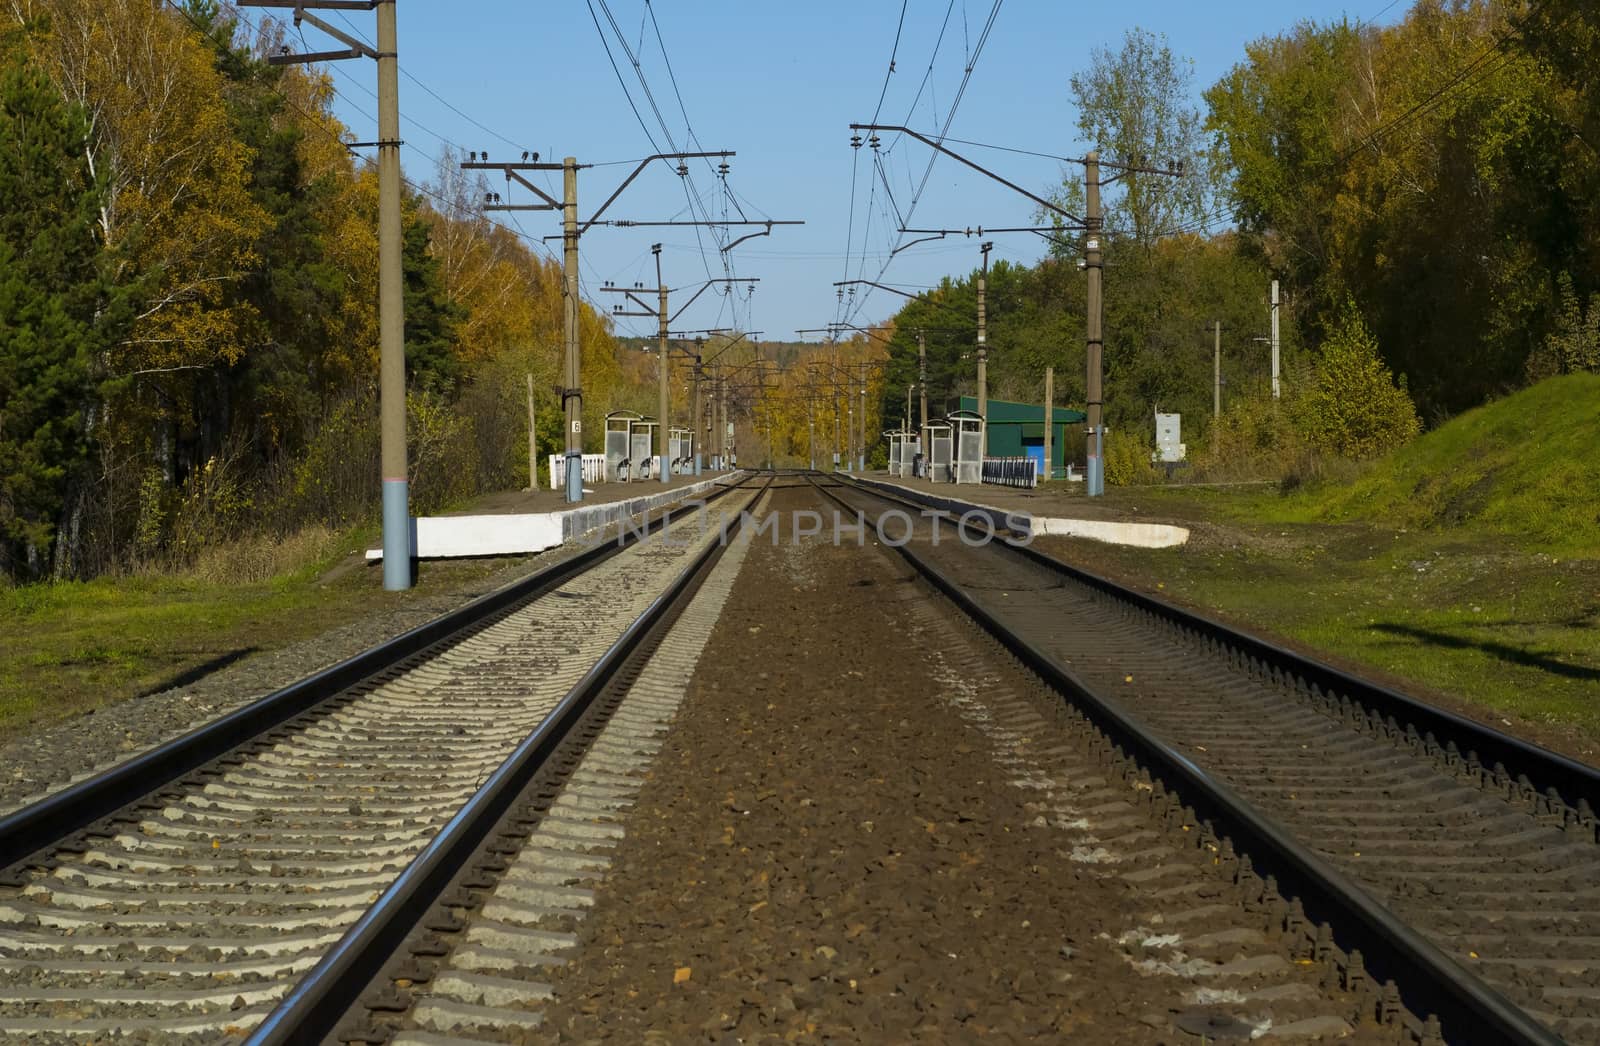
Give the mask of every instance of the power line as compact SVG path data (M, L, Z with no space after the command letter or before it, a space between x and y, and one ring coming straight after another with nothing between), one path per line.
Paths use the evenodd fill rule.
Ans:
M975 44L970 50L962 81L951 104L940 132L935 136L941 143L948 133L999 13L1004 0L994 0L994 3ZM925 191L938 155L936 149L930 157L920 182L910 201L901 225L909 223ZM858 296L845 318L847 322L853 322L872 292L870 286L868 292ZM881 280L892 260L892 252L891 258L885 260L874 282ZM894 244L895 248L899 246L904 234L897 232Z

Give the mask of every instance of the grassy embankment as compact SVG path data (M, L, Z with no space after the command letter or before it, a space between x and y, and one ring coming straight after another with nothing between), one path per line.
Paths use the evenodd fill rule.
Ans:
M1371 467L1354 481L1282 494L1263 489L1129 488L1113 492L1110 508L1194 524L1191 544L1179 550L1145 551L1071 541L1070 558L1142 582L1144 586L1357 664L1378 669L1428 696L1449 695L1484 719L1520 722L1534 738L1592 759L1600 749L1600 375L1576 375L1553 380L1456 418Z
M119 700L197 678L251 654L275 649L366 615L396 608L418 598L418 592L384 593L380 570L352 563L351 553L377 543L375 527L345 533L309 532L281 545L258 540L211 551L196 565L174 573L145 572L81 582L0 588L0 627L5 631L0 667L0 741L27 729ZM426 564L427 594L471 580L503 565L496 561Z

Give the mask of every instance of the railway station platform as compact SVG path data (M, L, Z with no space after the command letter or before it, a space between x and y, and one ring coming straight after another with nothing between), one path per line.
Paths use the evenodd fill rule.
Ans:
M1131 521L1121 517L1120 511L1063 484L1052 484L1044 488L1024 489L993 485L934 483L921 478L892 476L885 471L851 474L852 478L904 494L930 507L958 513L984 511L998 525L1015 526L1004 517L1008 515L1025 521L1024 527L1034 536L1078 537L1110 543L1150 548L1176 547L1188 541L1189 529L1170 523Z
M528 554L548 550L591 531L662 506L710 492L718 483L734 482L746 474L736 470L672 477L670 482L651 481L604 483L585 487L584 501L576 505L569 504L561 492L551 490L498 492L479 499L471 508L438 516L413 518L412 540L419 559ZM381 547L366 551L367 561L382 560Z

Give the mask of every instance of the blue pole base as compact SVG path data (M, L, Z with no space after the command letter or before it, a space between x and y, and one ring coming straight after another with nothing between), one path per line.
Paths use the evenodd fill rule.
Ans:
M1104 492L1104 470L1103 459L1098 456L1091 456L1087 459L1086 482L1086 494L1093 497L1102 496Z
M390 591L409 590L414 584L413 569L414 550L408 507L408 479L385 479L382 484L382 512L384 589Z
M670 462L667 456L661 455L656 458L661 484L669 484L671 480L670 467Z
M582 470L582 454L569 452L566 456L566 501L570 503L577 503L583 501Z
M702 471L702 461L701 457L698 453L693 456L693 475L697 477L701 475Z

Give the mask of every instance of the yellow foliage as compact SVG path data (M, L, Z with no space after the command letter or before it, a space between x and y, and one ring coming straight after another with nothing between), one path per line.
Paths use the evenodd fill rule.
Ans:
M110 181L100 231L115 256L119 280L140 283L142 307L114 369L120 372L236 360L243 353L239 331L251 318L248 307L219 308L225 286L257 262L252 247L270 219L248 194L251 154L230 132L220 75L214 70L212 53L181 18L160 4L105 3L94 0L9 0L10 17L38 28L32 43L60 91L90 114L92 133L89 162Z

